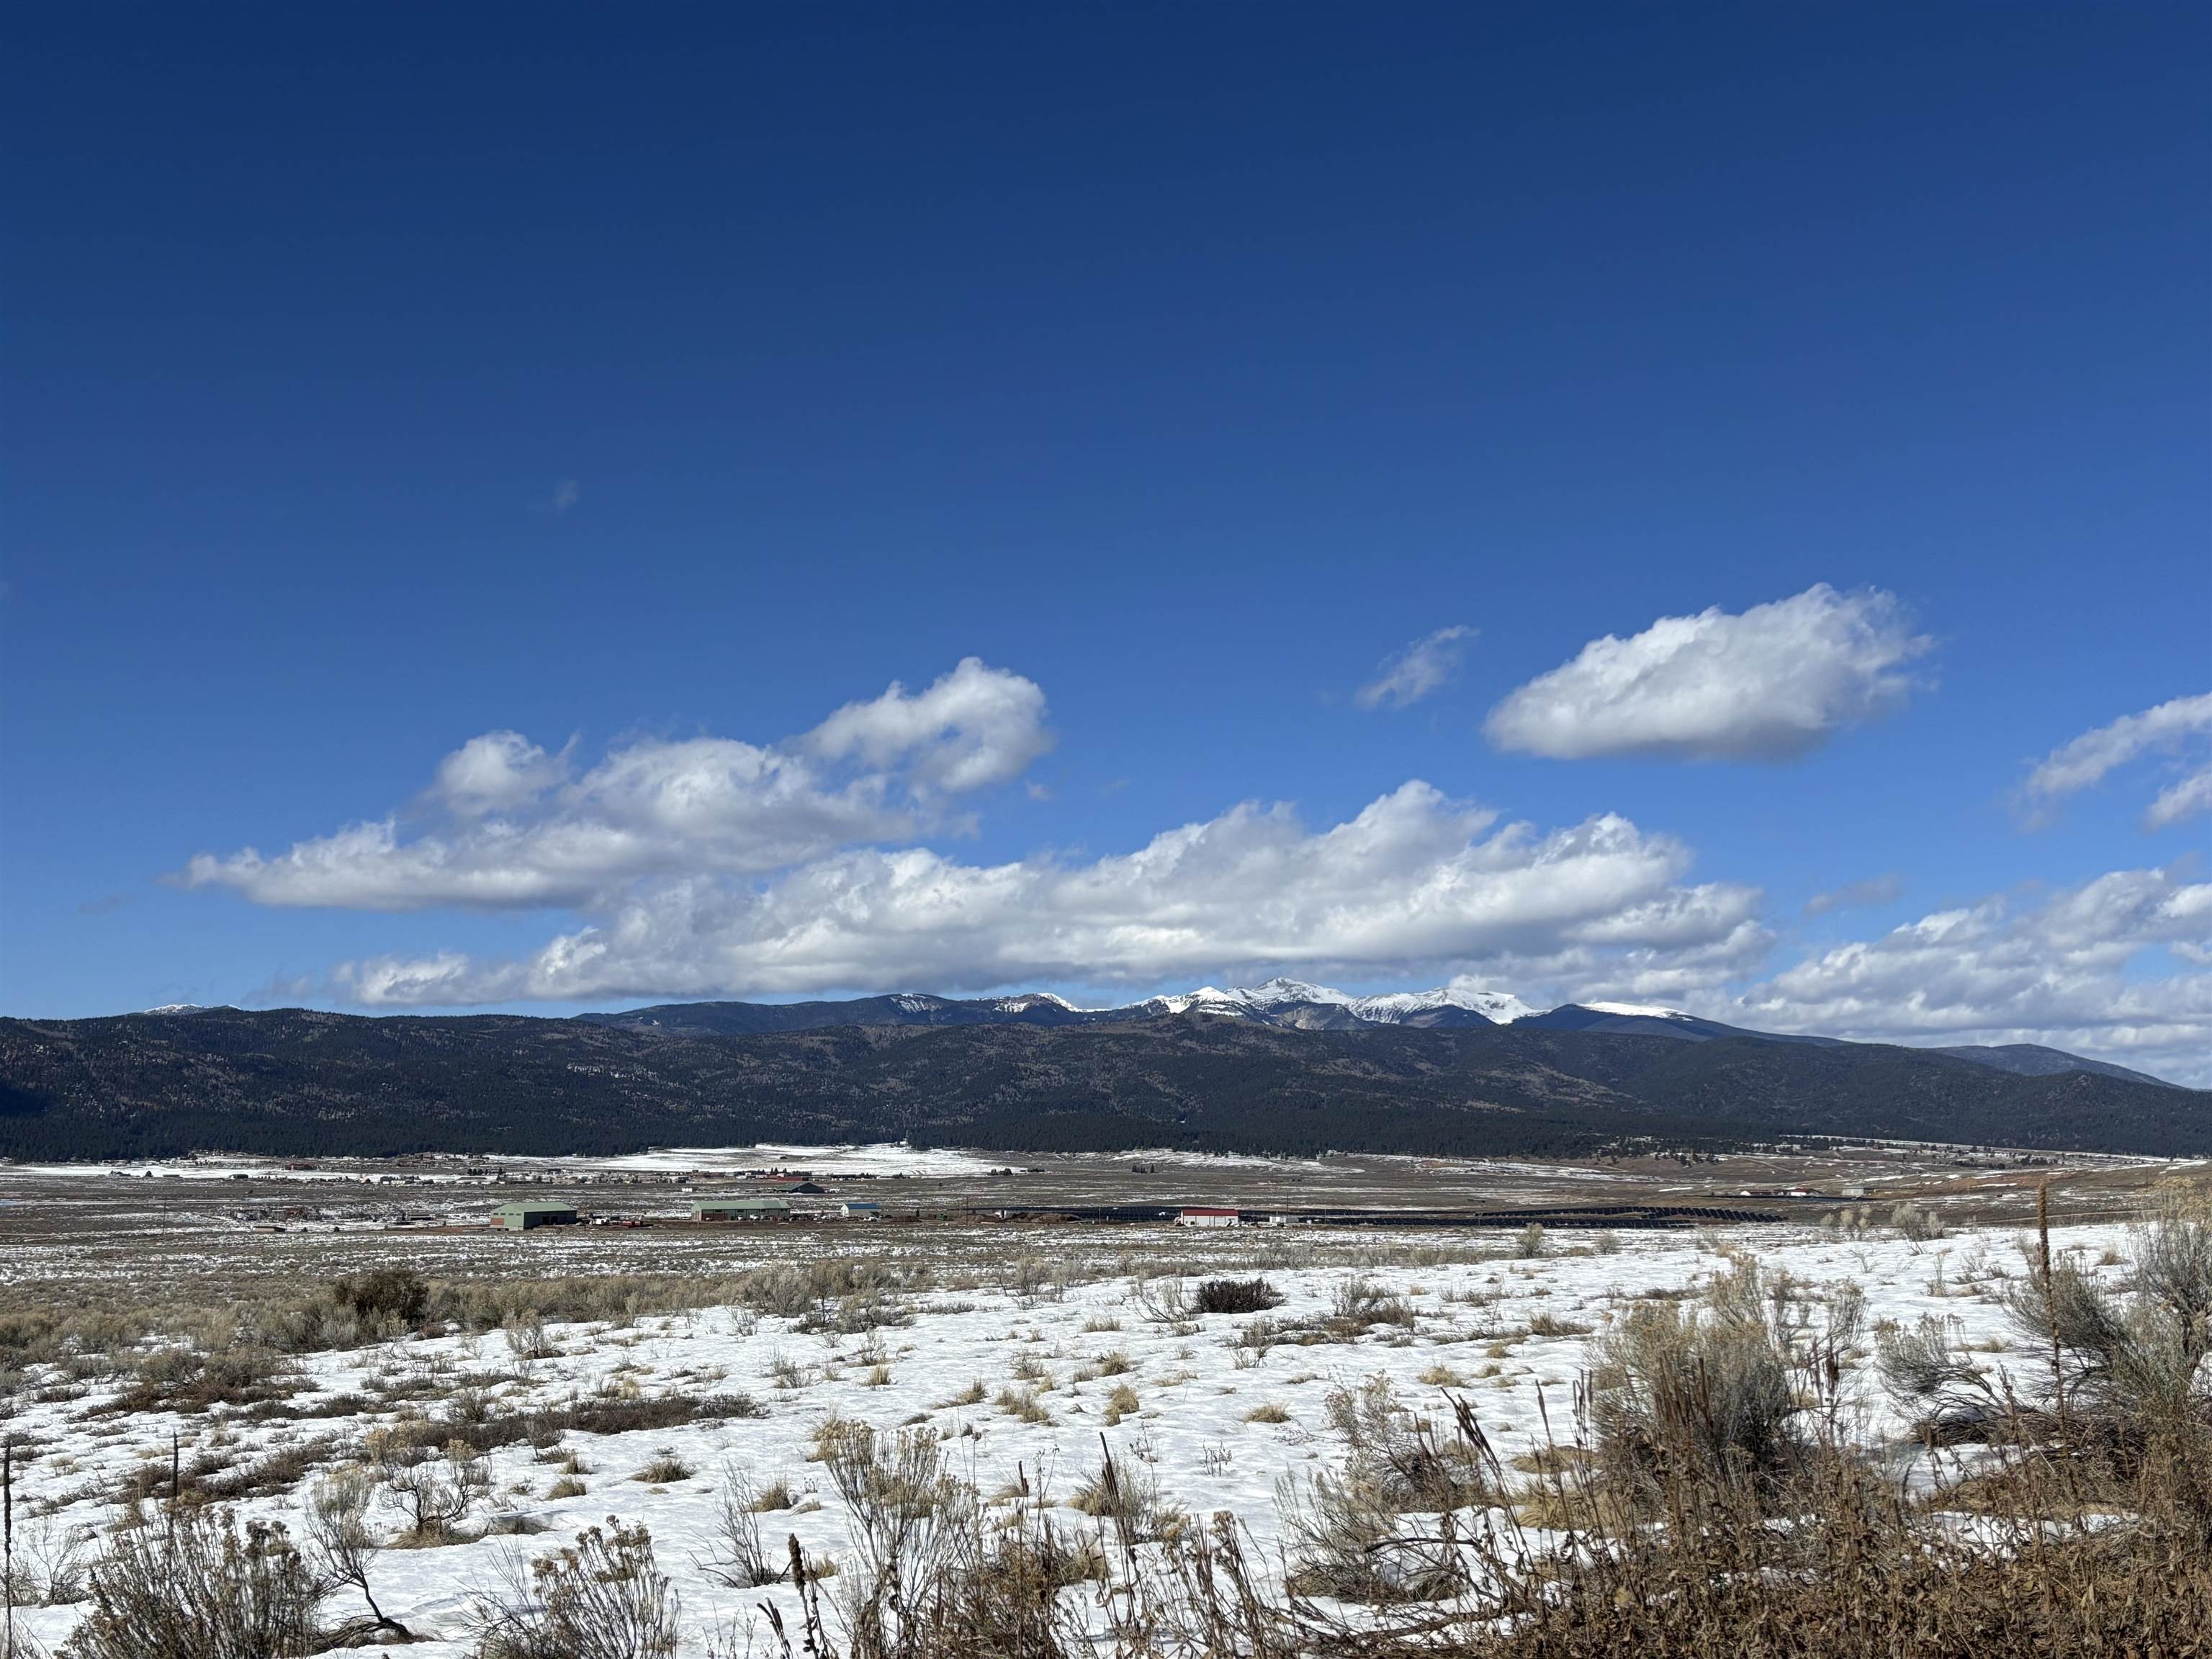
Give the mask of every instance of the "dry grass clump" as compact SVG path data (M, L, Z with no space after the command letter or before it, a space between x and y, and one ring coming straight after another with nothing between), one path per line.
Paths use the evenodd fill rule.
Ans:
M1069 1506L1085 1515L1111 1524L1125 1553L1139 1544L1178 1536L1189 1522L1186 1512L1164 1498L1157 1474L1148 1470L1135 1469L1115 1459L1107 1451L1099 1469L1079 1486L1069 1500Z
M656 1485L670 1485L690 1480L696 1471L672 1451L663 1450L630 1477L637 1482Z
M1267 1425L1279 1425L1290 1421L1291 1414L1287 1407L1279 1401L1267 1401L1253 1407L1245 1413L1244 1420L1250 1423Z
M1133 1388L1125 1383L1116 1385L1109 1395L1103 1420L1108 1427L1115 1426L1126 1419L1137 1414L1140 1408L1139 1398Z
M1018 1389L1010 1385L1001 1389L993 1401L1000 1411L1024 1423L1034 1425L1048 1425L1054 1420L1034 1389Z
M1414 1316L1407 1302L1364 1278L1352 1277L1339 1280L1333 1291L1331 1310L1324 1328L1329 1337L1338 1340L1348 1340L1379 1324L1406 1327L1414 1324Z
M1540 1310L1528 1321L1527 1333L1529 1336L1554 1339L1589 1334L1592 1328L1588 1324L1559 1316Z

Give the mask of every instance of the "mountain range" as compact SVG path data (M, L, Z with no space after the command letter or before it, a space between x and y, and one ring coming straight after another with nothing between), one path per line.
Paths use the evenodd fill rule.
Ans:
M1048 992L963 1000L910 992L861 999L775 1004L709 1001L658 1005L620 1012L581 1015L584 1020L625 1030L750 1034L795 1031L841 1025L945 1026L1014 1023L1053 1027L1127 1023L1169 1015L1212 1015L1298 1030L1355 1030L1370 1024L1449 1029L1497 1025L1702 1041L1727 1036L1817 1045L1844 1041L1826 1036L1756 1031L1662 1006L1605 1002L1572 1003L1540 1011L1510 993L1446 986L1425 991L1358 995L1291 978L1275 977L1255 987L1222 988L1208 986L1116 1006L1082 1009ZM2078 1071L2172 1088L2163 1079L2041 1045L2022 1043L1997 1046L1960 1045L1930 1051L2021 1075L2044 1076Z
M1306 1155L1329 1150L1468 1156L1559 1156L1741 1146L1811 1136L1870 1137L2179 1156L2212 1152L2212 1096L2045 1048L1939 1050L1748 1032L1671 1010L1603 1003L1533 1011L1514 999L1457 990L1364 999L1281 980L1241 990L1204 989L1115 1009L1079 1009L1048 994L963 1000L915 994L803 1004L690 1003L563 1018L497 1015L376 1018L300 1009L187 1008L84 1020L0 1019L0 1158L155 1158L207 1150L316 1157L422 1152L611 1153L662 1146L894 1139L1018 1151L1114 1151L1151 1146Z

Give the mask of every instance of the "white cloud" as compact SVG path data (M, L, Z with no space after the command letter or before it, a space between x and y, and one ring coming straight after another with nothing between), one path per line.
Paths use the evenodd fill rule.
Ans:
M1325 830L1307 830L1287 806L1249 805L1158 835L1136 852L1077 863L1042 858L993 866L963 865L927 849L852 849L800 866L763 884L699 875L640 884L601 921L557 939L525 961L477 963L448 954L353 963L341 979L356 1000L379 1006L651 995L777 994L901 985L975 989L1036 981L1146 986L1182 978L1259 975L1278 970L1401 975L1499 969L1650 972L1660 958L1764 951L1755 890L1723 884L1680 885L1690 860L1682 844L1610 815L1545 834L1411 782Z
M1663 617L1627 640L1610 635L1588 643L1573 660L1516 689L1492 711L1485 727L1497 747L1559 758L1641 755L1698 759L1781 760L1805 753L1840 727L1869 719L1904 702L1911 683L1903 666L1931 648L1929 638L1914 635L1895 597L1876 590L1844 595L1821 583L1798 595L1732 615L1712 608L1694 616Z
M2212 764L2185 776L2160 792L2145 814L2146 827L2153 830L2162 829L2185 817L2212 811Z
M501 730L479 735L445 757L438 769L432 793L456 814L472 817L495 811L513 811L566 779L567 755L552 756L517 732Z
M875 702L851 705L789 747L763 747L731 738L645 739L611 752L580 777L570 777L567 752L553 757L514 732L493 732L471 740L441 762L429 797L446 809L447 820L425 833L404 836L396 818L359 823L268 857L251 848L227 857L198 855L180 875L185 885L233 887L259 904L400 910L441 905L510 908L612 906L633 883L661 877L768 874L859 842L906 840L933 823L937 799L1008 778L1049 745L1042 695L1030 680L969 659L916 697L894 686Z
M2212 693L2174 699L2081 734L2052 751L2032 772L2021 791L2021 804L2032 822L2047 817L2057 800L2100 783L2111 772L2149 752L2177 753L2212 742ZM2212 764L2203 764L2162 791L2145 814L2145 827L2156 830L2212 807Z
M1839 945L1796 964L1715 1012L1747 1025L1881 1040L1952 1043L2033 1042L2087 1052L2185 1080L2212 1084L2212 975L2179 966L2212 963L2212 884L2191 883L2170 868L2113 872L2027 903L2002 896L1927 915L1878 938Z
M1804 904L1807 915L1818 915L1844 908L1870 908L1892 902L1903 893L1903 879L1894 872L1850 883L1832 890L1816 894Z
M1468 641L1475 637L1477 630L1462 624L1438 629L1395 653L1380 665L1377 678L1355 692L1355 706L1365 710L1407 708L1448 684L1456 672Z
M970 656L921 693L909 695L896 680L878 699L845 705L806 736L803 744L817 755L833 760L857 757L868 766L881 768L904 761L920 786L951 793L1009 781L1051 749L1053 738L1044 727L1045 700L1042 688L1024 677L993 669Z

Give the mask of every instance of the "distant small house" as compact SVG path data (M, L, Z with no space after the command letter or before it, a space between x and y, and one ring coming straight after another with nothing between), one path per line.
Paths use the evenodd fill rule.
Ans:
M821 1196L826 1194L827 1188L810 1180L801 1182L782 1188L781 1191L787 1195Z
M580 1219L573 1205L544 1200L516 1200L500 1205L494 1212L496 1225L510 1231L523 1231L550 1224L574 1224Z
M874 1201L848 1200L840 1206L841 1213L845 1218L874 1220L879 1218L881 1205Z
M1204 1227L1234 1227L1238 1224L1240 1212L1233 1207L1204 1206L1186 1206L1182 1208L1177 1218L1177 1224L1184 1226Z
M691 1209L694 1221L718 1223L787 1219L791 1206L781 1197L712 1198L695 1200Z

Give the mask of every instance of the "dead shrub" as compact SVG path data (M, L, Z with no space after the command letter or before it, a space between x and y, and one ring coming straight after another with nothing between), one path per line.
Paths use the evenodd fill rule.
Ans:
M1379 1324L1409 1327L1414 1323L1414 1316L1409 1305L1401 1297L1364 1278L1353 1277L1339 1280L1333 1290L1331 1311L1326 1322L1330 1334L1339 1340L1348 1340Z
M297 1384L291 1362L270 1348L251 1346L229 1346L207 1351L180 1344L157 1349L138 1361L131 1383L108 1408L117 1413L135 1413L167 1410L186 1413L202 1413L216 1405L247 1407L284 1399Z
M1346 1446L1346 1475L1394 1512L1449 1510L1478 1500L1485 1492L1482 1473L1468 1444L1454 1431L1439 1432L1432 1421L1402 1404L1389 1377L1379 1373L1358 1385L1333 1388L1323 1396L1328 1421Z
M414 1547L452 1543L489 1486L489 1473L480 1454L465 1442L450 1440L438 1451L402 1437L382 1438L373 1433L370 1437L371 1454L378 1459L386 1485L407 1514L410 1524L404 1542Z
M358 1466L339 1471L315 1485L307 1507L307 1536L325 1586L349 1586L361 1596L370 1614L364 1629L343 1629L331 1634L332 1645L356 1645L357 1638L387 1632L404 1643L415 1639L406 1626L383 1613L374 1595L368 1571L383 1543L366 1518L378 1485L370 1471Z
M430 1285L422 1274L410 1268L386 1266L337 1279L331 1285L332 1301L349 1310L363 1326L372 1329L394 1325L407 1328L422 1323L430 1303Z
M1628 1488L1649 1491L1664 1476L1686 1468L1723 1486L1747 1480L1765 1487L1802 1466L1811 1442L1799 1413L1817 1403L1832 1415L1839 1405L1843 1354L1857 1337L1863 1303L1852 1286L1838 1292L1822 1326L1786 1274L1764 1280L1755 1262L1745 1258L1720 1275L1697 1309L1668 1303L1639 1303L1595 1344L1587 1393L1598 1462L1607 1475Z
M789 1492L781 1492L782 1503L766 1503L750 1475L726 1463L716 1526L718 1550L701 1563L701 1570L717 1582L732 1589L754 1589L778 1582L783 1577L783 1565L763 1542L759 1516L769 1510L788 1507Z
M172 1510L164 1523L122 1533L89 1573L90 1610L65 1650L70 1659L291 1659L320 1650L324 1639L318 1620L322 1589L279 1526L254 1522L241 1530L228 1510Z
M1200 1314L1234 1315L1265 1312L1281 1305L1285 1297L1264 1278L1256 1277L1248 1279L1213 1279L1202 1281L1198 1287L1194 1308Z
M517 1572L502 1595L477 1602L472 1616L476 1636L475 1659L673 1659L678 1638L679 1598L668 1577L658 1569L649 1532L642 1526L626 1527L611 1516L605 1529L586 1528L574 1544L532 1562L526 1579Z

